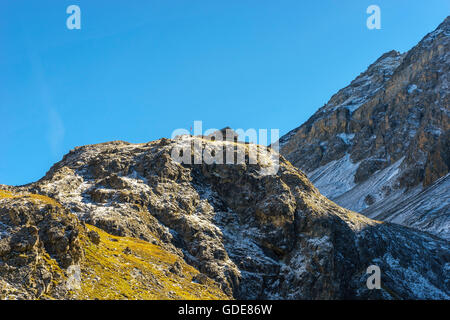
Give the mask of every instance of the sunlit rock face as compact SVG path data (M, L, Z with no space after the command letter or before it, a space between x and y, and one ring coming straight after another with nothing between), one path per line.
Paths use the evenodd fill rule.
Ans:
M305 171L320 192L342 206L363 213L372 218L396 222L431 232L450 240L450 193L437 191L442 195L437 202L434 189L444 190L449 188L448 174L450 165L449 85L450 65L450 16L437 29L424 37L414 48L403 54L393 51L387 52L347 86L334 95L327 104L318 110L309 120L280 139L281 152L292 164ZM434 200L426 203L416 197L426 192ZM404 204L421 203L405 210Z
M132 144L118 141L76 148L51 168L44 178L35 183L14 189L15 193L30 192L47 196L59 203L66 214L76 218L81 224L92 225L114 236L124 236L156 245L169 255L193 267L201 273L192 281L215 284L222 289L223 296L245 299L385 299L411 298L440 299L449 297L448 269L450 248L448 242L421 232L371 219L340 207L320 194L303 173L270 148L232 141L213 141L202 137L182 136L173 140L165 139L143 144ZM173 158L173 151L186 144L200 146L200 150L192 148L190 154L193 159L195 152L209 152L219 146L244 154L244 162L231 164L205 163L180 163ZM371 265L380 266L382 286L380 290L368 290L366 283L367 277L366 270ZM92 245L81 245L87 253L85 260L92 256ZM12 204L5 199L1 203L10 212ZM85 263L80 261L82 285ZM90 241L97 242L99 237L94 235ZM1 217L6 217L6 211L0 210Z
M116 141L79 147L71 151L40 180L25 186L15 187L0 185L0 298L117 299L222 299L229 298L252 299L449 299L450 242L431 234L387 222L378 221L341 207L320 193L342 195L367 183L385 192L382 198L398 195L400 191L416 192L423 185L436 188L434 194L446 194L446 155L439 146L448 142L448 104L446 75L441 74L440 68L448 74L448 18L441 28L429 35L414 49L403 55L391 51L382 57L347 88L339 93L306 124L282 139L284 153L290 162L269 147L228 140L222 141L201 136L186 135L139 144ZM380 289L369 289L367 269L375 265L382 271ZM381 203L379 193L361 194L372 208ZM418 207L430 198L422 192L411 205ZM231 163L220 161L220 156L232 152ZM302 166L316 184L317 189L297 166Z

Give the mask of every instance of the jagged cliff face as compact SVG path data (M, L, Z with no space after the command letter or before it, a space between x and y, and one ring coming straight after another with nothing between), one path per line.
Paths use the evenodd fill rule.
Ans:
M280 139L281 152L291 163L305 171L322 193L344 207L377 217L384 212L373 210L391 202L397 205L407 197L414 197L448 174L450 165L449 86L450 62L450 16L437 29L422 39L419 44L403 55L393 50L383 55L348 86L337 93L305 123ZM429 204L428 209L435 214L438 210L446 218L438 223L432 214L429 220L411 219L412 212L401 215L393 213L392 217L383 215L384 219L403 223L430 231L448 238L450 231L450 202L448 193L441 200L445 204Z
M271 149L269 153L258 151L258 163L250 164L248 158L242 164L185 164L175 161L171 155L174 148L194 142L207 151L218 145L230 146L247 155L251 145L243 143L211 141L200 137L182 136L172 140L164 139L144 144L113 142L76 148L54 165L44 178L30 185L13 189L16 194L32 193L44 195L61 205L60 213L72 219L81 245L72 247L81 252L71 260L65 260L72 238L63 241L68 249L59 254L44 243L49 260L55 261L64 276L71 270L79 270L78 285L69 290L65 281L43 291L57 297L89 297L93 295L82 284L87 282L91 288L98 282L107 287L110 274L103 274L98 265L124 265L106 258L123 259L124 244L119 251L114 248L113 237L120 243L136 241L152 246L179 263L177 267L160 261L158 272L173 272L172 278L182 290L196 281L204 290L200 298L219 297L285 299L317 299L368 298L388 299L407 298L448 299L450 292L448 273L450 265L450 245L436 237L399 226L372 220L338 206L320 194L301 171L282 158L274 164L278 156ZM13 245L13 227L22 230L29 224L22 222L13 223L9 217L18 210L10 197L0 200L1 242L11 247L0 254L0 279L10 287L18 287L9 275L17 275L21 268L10 260L20 255ZM137 292L152 292L161 286L148 286L148 279L156 279L153 271L144 268L132 281ZM368 291L366 269L371 265L378 265L381 269L382 289ZM137 255L143 263L155 258L150 249ZM109 285L118 298L124 290L111 280ZM195 270L188 276L175 276L189 267ZM55 293L61 286L71 294ZM37 225L38 233L46 234L45 228ZM128 254L138 250L130 244ZM37 234L32 230L26 229L22 233ZM168 297L176 298L182 296L179 292ZM122 277L131 276L123 269ZM126 289L128 299L133 291ZM153 297L140 294L136 298ZM28 291L25 283L20 289Z

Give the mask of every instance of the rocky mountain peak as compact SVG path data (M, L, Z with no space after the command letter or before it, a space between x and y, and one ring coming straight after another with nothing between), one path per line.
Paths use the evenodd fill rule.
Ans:
M50 197L70 214L87 225L109 233L113 237L126 237L155 245L169 255L197 269L203 277L196 276L202 283L215 283L226 295L244 299L265 298L271 299L404 298L447 298L449 293L449 284L444 281L449 249L448 243L435 237L398 226L369 219L360 214L343 209L321 195L302 172L269 148L240 142L216 141L200 137L181 136L172 140L164 139L142 144L132 144L118 141L76 148L51 168L44 178L30 185L14 189L15 194L30 192ZM204 153L218 146L232 147L233 152L243 152L245 161L239 164L197 163L181 163L172 159L173 150L185 144L200 145ZM383 270L383 289L375 291L367 290L365 269L374 264ZM0 218L3 224L10 225L8 212L15 209L7 198L1 200ZM111 241L101 234L89 240L111 247ZM85 270L87 264L81 260L72 264L80 265L81 275L92 274ZM258 163L250 163L249 152L256 147ZM277 170L267 174L267 169L274 165L274 157L278 158ZM1 240L10 243L10 232ZM88 260L94 258L86 248ZM191 157L199 150L192 149Z
M450 165L449 150L449 106L450 42L449 17L434 31L425 36L414 48L403 54L393 51L384 54L363 73L332 97L328 103L314 114L309 120L280 139L281 153L293 164L305 171L322 193L347 208L366 213L375 218L380 212L372 209L380 206L385 200L395 203L394 199L417 194L448 174ZM446 234L449 225L447 221L444 226L437 227L433 232ZM426 219L413 224L418 227L433 224ZM406 218L398 218L396 221L401 222Z
M304 124L280 139L282 156L269 147L237 141L235 132L226 128L205 136L182 135L139 144L117 141L78 147L70 151L37 182L17 187L0 185L0 299L7 299L274 299L450 299L450 245L445 236L450 229L448 222L449 156L448 88L449 60L448 17L436 31L428 35L415 47L406 53L388 52L337 94ZM367 286L368 270L374 267L381 269L381 287L374 291ZM212 139L215 134L226 132L232 139ZM430 232L425 232L390 222L407 224ZM348 210L338 204L364 213Z
M228 127L223 128L212 133L206 136L207 139L220 140L224 140L233 142L237 142L239 137L238 133L231 128L227 126Z

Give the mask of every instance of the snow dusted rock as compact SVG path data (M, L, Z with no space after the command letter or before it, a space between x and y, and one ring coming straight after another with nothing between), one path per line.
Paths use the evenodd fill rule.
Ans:
M446 204L442 206L433 204L424 198L415 199L414 195L432 193L435 189L432 185L440 178L448 174L450 165L449 85L450 63L450 17L447 17L437 29L423 38L414 48L403 54L391 51L383 55L348 86L336 93L325 106L318 110L307 122L280 138L281 154L294 165L305 171L316 187L325 195L343 207L366 214L370 217L416 227L449 238L450 213L448 206L450 195L449 191L440 193L439 202ZM420 202L422 207L433 207L432 214L427 215L427 210L417 211L417 207L406 214L399 205L388 204L393 200L397 204L408 198L408 202ZM387 205L392 208L388 213L384 211ZM415 211L421 218L414 218ZM442 226L436 226L438 221Z
M22 188L0 186L0 299L163 299L229 299L216 283L187 264L180 258L159 246L133 238L116 237L92 226L85 224L52 198L27 192ZM201 285L195 284L194 279L200 275L206 277Z
M380 202L364 211L364 214L369 217L375 217L377 219L406 224L417 229L426 230L447 240L450 240L450 198L448 195L450 188L450 174L447 175L437 180L430 186L423 190L416 188L402 195L396 194L384 201Z
M203 274L193 277L193 283L204 283L212 280L219 284L224 292L237 298L298 299L396 299L401 298L448 299L450 292L448 273L450 258L449 243L436 237L406 228L373 220L354 212L341 208L320 194L303 173L269 148L231 141L213 141L201 137L181 136L173 140L164 139L143 144L132 144L118 141L76 148L51 168L44 178L37 182L17 189L18 192L32 192L52 197L79 219L115 235L134 237L157 244L166 251L193 266ZM201 151L217 150L218 146L244 156L244 161L238 164L200 163L196 164L180 163L173 158L173 151L186 144L201 146ZM381 267L381 290L369 290L366 285L366 270L371 264ZM166 272L175 275L178 268L171 266ZM252 161L251 150L256 150L256 162ZM192 149L187 158L193 158L196 151Z
M134 144L118 141L76 148L55 164L40 181L21 187L0 186L0 298L187 298L298 299L449 299L450 243L433 235L387 222L378 221L340 207L321 194L301 171L269 148L235 141L213 141L208 137L180 136L173 140L163 139L143 144ZM367 209L371 217L385 213L384 220L405 223L443 235L448 229L448 176L448 49L449 18L407 54L387 53L337 95L304 125L282 138L282 151L291 162L305 170L323 193L350 208ZM381 290L369 290L366 285L368 266L377 265L381 270ZM212 154L221 154L223 150L232 150L232 158L245 160L229 164L219 162ZM194 161L199 154L210 154L209 161L178 162L174 155ZM179 151L186 145L201 146L187 153ZM389 205L383 206L389 196Z

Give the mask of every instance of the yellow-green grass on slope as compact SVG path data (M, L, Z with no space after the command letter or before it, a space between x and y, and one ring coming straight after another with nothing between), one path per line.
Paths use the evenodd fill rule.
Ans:
M1 190L0 188L0 199L5 198L13 198L14 196L15 195L11 192L6 190Z
M216 282L208 278L200 284L193 282L193 277L199 274L197 270L187 264L179 257L165 250L161 246L133 238L113 236L93 226L86 224L87 231L96 231L100 237L100 242L97 246L89 240L85 232L80 233L81 245L84 251L84 258L80 261L81 279L78 288L73 288L65 298L70 299L231 299L220 288ZM17 192L0 189L0 200L5 199L25 198L37 204L50 204L54 206L63 207L56 200L46 196L24 192ZM45 253L43 257L45 263L56 277L52 281L53 287L59 286L67 280L67 276L54 259ZM49 299L55 298L51 291L45 294L40 298ZM176 263L180 266L175 273L170 270Z
M40 203L49 204L60 207L62 205L55 200L49 197L43 195L28 193L15 193L11 191L5 190L0 190L0 199L5 198L13 199L14 198L29 198L31 201Z
M87 225L87 228L98 233L100 237L100 243L96 245L89 241L82 241L86 243L85 252L85 258L81 265L81 290L73 291L73 298L78 299L229 299L214 281L208 279L205 284L193 283L192 278L199 273L196 269L186 264L182 259L158 246L135 238L113 236L91 225ZM169 271L176 261L181 265L180 273L176 274Z

